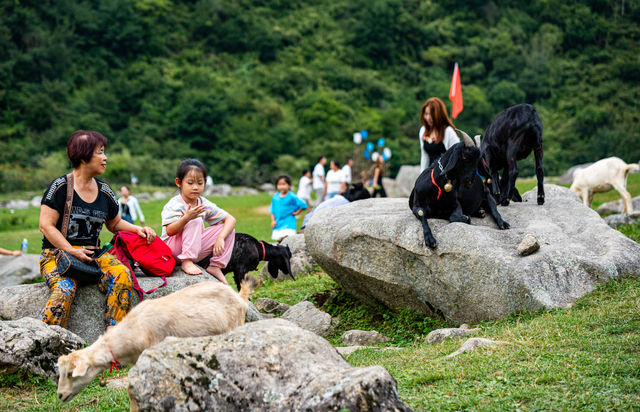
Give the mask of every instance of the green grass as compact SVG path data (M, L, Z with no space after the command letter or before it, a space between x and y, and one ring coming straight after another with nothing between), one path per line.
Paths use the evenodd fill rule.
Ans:
M572 308L516 314L501 320L482 322L482 331L474 336L507 341L509 345L462 355L452 360L443 357L456 350L462 342L450 341L429 346L424 339L432 329L456 326L406 310L395 312L382 307L369 307L340 290L334 281L320 270L316 269L308 275L280 282L266 281L252 298L267 297L292 305L308 297L336 319L335 330L327 339L334 345L341 345L341 334L350 329L377 330L390 338L390 342L376 345L378 349L359 350L347 358L353 366L382 365L395 377L402 400L417 410L640 410L640 279L620 279L607 283L578 301ZM0 373L0 410L75 410L112 411L128 409L129 401L125 390L112 390L93 383L68 404L61 405L56 398L54 385L43 379L21 374ZM210 199L238 218L238 230L265 240L270 238L269 218L265 207L269 202L268 194L251 196ZM0 246L5 246L8 233L19 241L34 231L22 226L37 222L37 208L24 211L17 229L0 233ZM166 199L142 204L149 224L159 231L159 213ZM640 193L640 175L630 175L628 188L634 197ZM640 238L640 224L619 229L637 242ZM535 187L535 179L518 181L520 193ZM611 193L597 196L600 202L616 199ZM383 350L387 346L400 347L402 350Z

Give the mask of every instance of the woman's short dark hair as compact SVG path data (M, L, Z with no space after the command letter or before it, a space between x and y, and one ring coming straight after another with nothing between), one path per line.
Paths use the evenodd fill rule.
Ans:
M318 163L324 158L326 157L324 156L319 156L317 160L317 164Z
M79 167L82 161L89 162L91 159L97 147L102 146L106 149L107 145L107 139L101 134L95 131L77 130L71 136L67 145L67 154L71 162L73 168Z
M202 173L204 179L206 179L207 175L207 170L203 163L196 159L190 158L192 159L186 159L182 161L179 165L176 173L176 177L180 180L183 180L186 175L192 170L196 170Z
M281 174L276 177L275 182L276 186L281 179L284 179L286 183L290 186L292 185L291 177L289 175L285 174Z

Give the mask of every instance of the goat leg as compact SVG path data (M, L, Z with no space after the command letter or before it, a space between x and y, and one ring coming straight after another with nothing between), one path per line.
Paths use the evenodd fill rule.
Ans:
M491 166L492 162L491 161L491 156L489 153L485 153L483 158L486 162L486 169L491 179L491 191L496 198L499 199L501 195L499 181L500 177L499 172L496 168Z
M429 209L425 207L415 206L411 210L421 223L423 228L423 233L425 245L432 249L436 247L437 243L428 224L427 219L429 213Z
M471 219L470 217L463 214L461 205L458 200L457 202L456 200L456 207L452 213L449 218L450 223L456 222L460 222L464 223L469 224L471 223Z
M490 213L497 225L499 229L503 230L505 229L509 229L510 227L509 223L503 220L500 214L497 209L497 205L495 200L486 186L484 192L483 206L488 209Z
M538 190L537 201L538 205L543 205L545 200L545 196L543 183L544 179L544 173L542 164L543 154L542 143L538 148L534 149L534 155L536 167L536 173L538 185L537 184Z
M507 192L503 193L502 202L502 206L507 206L509 202L513 195L513 190L515 187L515 183L519 173L517 165L517 152L519 145L513 144L509 146L507 151L508 183Z

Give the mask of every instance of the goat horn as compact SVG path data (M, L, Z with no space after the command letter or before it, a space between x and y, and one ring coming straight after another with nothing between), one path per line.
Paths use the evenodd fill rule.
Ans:
M460 130L461 135L462 135L465 146L472 146L472 147L476 146L474 142L469 136L469 135L464 132L465 131Z

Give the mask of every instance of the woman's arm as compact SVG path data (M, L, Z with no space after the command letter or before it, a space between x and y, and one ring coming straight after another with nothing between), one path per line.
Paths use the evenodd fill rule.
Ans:
M232 215L227 215L223 220L224 224L223 228L215 243L213 247L213 256L220 256L224 252L225 242L224 240L228 237L235 228L236 224L236 220Z
M271 225L272 229L275 228L275 227L277 223L275 217L276 216L272 213L270 213L271 219Z
M374 172L373 183L374 188L379 188L378 181L378 179L380 175L380 169L377 167L376 167Z
M133 200L133 205L131 205L134 213L132 216L135 222L136 217L136 213L138 218L139 217L141 225L144 226L145 224L145 217L143 213L139 204L139 201L134 197L130 197L130 200Z
M450 126L448 126L445 130L445 135L443 140L445 147L446 151L447 150L452 146L455 144L460 142L460 140L454 129Z
M155 232L152 228L148 227L143 227L129 223L121 218L119 213L115 218L105 223L109 231L113 233L120 231L126 231L133 232L137 234L141 237L147 239L147 243L151 243L156 236Z
M55 248L67 252L78 259L86 263L93 261L91 257L94 252L90 250L74 248L56 227L60 215L58 211L46 205L42 205L39 222L39 230L45 237Z

